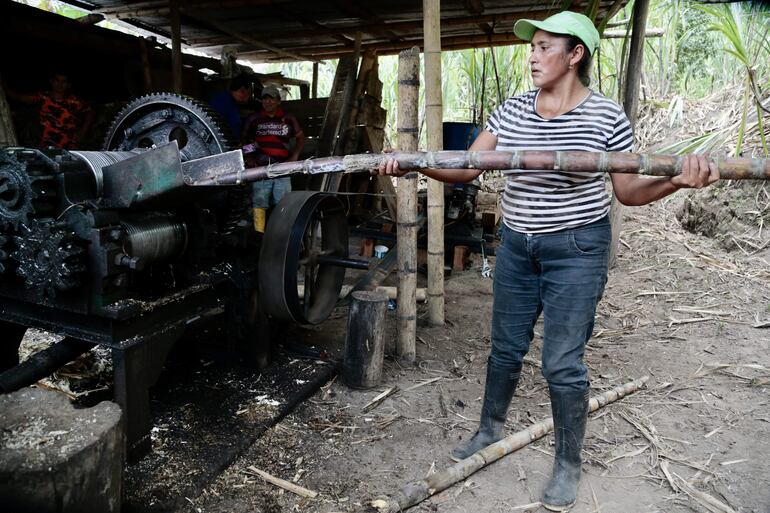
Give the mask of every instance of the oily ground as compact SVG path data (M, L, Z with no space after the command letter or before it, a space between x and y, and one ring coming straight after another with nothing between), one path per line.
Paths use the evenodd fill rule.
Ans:
M594 395L642 376L650 376L645 388L590 415L583 455L585 462L575 513L712 512L769 513L770 503L770 238L764 226L770 207L770 194L764 184L731 182L703 191L682 191L654 205L624 210L620 252L598 309L595 330L585 354ZM479 417L488 352L492 280L481 276L481 256L473 255L470 269L454 273L446 280L446 325L428 326L426 305L418 305L417 362L411 367L387 356L381 386L365 391L347 388L339 377L326 385L276 425L270 428L196 498L189 498L181 511L234 513L367 511L371 499L392 495L408 483L454 465L447 453L459 441L472 435ZM414 507L411 511L476 512L545 511L538 502L552 462L551 434L505 457ZM539 368L542 327L540 323L509 414L506 433L514 433L550 416L547 388ZM338 350L344 341L346 312L338 311L327 322L304 335L313 343ZM257 469L319 494L308 499L263 481ZM395 311L388 311L386 337L390 354L396 337ZM361 411L374 397L393 386L400 389L368 412Z

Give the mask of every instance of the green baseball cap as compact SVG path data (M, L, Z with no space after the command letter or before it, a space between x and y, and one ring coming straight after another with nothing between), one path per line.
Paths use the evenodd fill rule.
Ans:
M586 46L589 53L593 55L600 42L600 36L592 21L587 16L570 11L563 11L549 17L542 21L525 19L520 19L515 23L513 31L516 36L525 41L531 41L536 31L541 30L555 34L572 35L578 37Z

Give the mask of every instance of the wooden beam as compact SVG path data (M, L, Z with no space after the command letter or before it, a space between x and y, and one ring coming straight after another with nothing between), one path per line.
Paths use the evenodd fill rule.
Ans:
M172 38L172 69L173 89L175 93L180 94L182 91L182 64L181 41L181 23L179 5L179 0L169 0L171 9L170 14L170 18Z
M224 23L214 20L205 12L186 6L184 8L185 14L198 21L212 27L221 32L229 35L253 46L267 50L277 55L295 60L304 61L311 61L315 60L314 58L300 55L296 53L278 48L263 42L246 34L244 34L231 28Z
M365 34L380 35L388 33L398 38L394 33L402 31L417 31L422 29L423 21L419 20L391 22L381 21L357 24L348 23L338 24L325 24L323 29L314 30L313 35L355 34L358 30ZM542 10L530 11L521 9L515 11L501 14L491 14L472 16L464 16L441 19L442 27L476 26L481 23L497 25L497 24L517 20L523 17L534 19L542 19L554 13L554 10ZM284 30L268 30L260 32L260 36L266 39L286 34Z
M626 0L615 0L606 13L602 21L597 28L601 35L607 26L609 26L610 19L613 18L626 2Z
M135 2L122 5L94 9L91 13L96 13L101 14L108 18L117 19L125 19L149 16L168 16L171 10L167 0L152 0L143 2ZM184 5L193 8L206 9L215 8L220 11L223 9L249 6L272 5L278 3L287 3L290 1L282 2L274 0L226 0L214 1L210 0L196 1L186 0Z
M365 2L359 2L355 0L333 0L329 3L335 4L334 5L343 12L356 16L375 24L382 24L383 22L378 16L365 6ZM383 34L392 39L397 39L401 37L394 33L387 27L383 33ZM355 31L358 33L363 32L359 29L355 27Z
M13 123L9 105L8 105L2 80L0 77L0 147L16 146L18 144L15 129Z
M311 98L317 98L318 92L318 88L319 66L319 62L313 63L312 79Z
M505 46L526 43L511 33L502 33L489 36L485 35L454 36L442 38L442 51L451 51L469 48ZM395 54L411 46L417 46L422 49L423 43L422 39L406 39L399 42L383 42L366 44L362 45L362 51L376 51L378 55L384 55ZM292 47L291 51L323 60L331 59L352 52L347 49L336 46L327 45L318 47L303 46L299 47ZM607 31L602 38L625 38L625 31ZM661 29L651 29L646 32L647 37L660 37L665 32ZM260 52L239 52L239 56L255 56Z

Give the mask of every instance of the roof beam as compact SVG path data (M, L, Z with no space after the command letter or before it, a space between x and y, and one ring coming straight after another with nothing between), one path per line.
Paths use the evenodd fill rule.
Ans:
M383 34L393 40L399 40L402 38L391 31L382 20L362 3L354 0L332 0L332 2L338 9L346 13L363 19L372 24L384 25L385 27L382 33ZM355 27L355 32L364 32L359 29Z
M525 43L512 33L497 33L490 35L471 35L442 37L442 51L449 51L486 46L500 46ZM383 42L362 45L361 51L375 51L380 55L393 54L410 47L415 46L422 47L423 42L422 38L412 39L395 42ZM350 50L336 46L327 46L316 47L305 46L292 48L293 51L312 56L320 60L332 59L353 52ZM622 38L626 36L625 31L608 31L603 34L603 39L616 38ZM647 29L646 37L660 37L663 33L662 29ZM254 52L238 53L244 56L254 55Z
M133 18L147 16L167 16L170 12L170 8L168 0L147 0L149 1L138 2L122 5L95 9L91 12L102 14L106 17L116 19L120 19ZM229 8L233 8L245 6L255 6L279 3L281 1L271 0L222 0L217 2L210 0L189 0L184 2L184 6L202 9L215 8L219 10Z
M400 38L391 32L405 30L418 30L422 28L423 20L419 20L387 23L388 22L379 21L375 23L327 25L314 31L314 35L332 35L342 33L354 33L358 31L368 34L383 34L387 37ZM553 10L540 10L536 11L519 11L502 14L490 14L474 16L465 16L441 19L442 28L451 27L472 26L481 23L489 23L494 24L518 20L524 14L531 18L542 19L553 13ZM263 31L259 34L266 39L285 33L285 31L275 30L271 31Z
M214 20L204 12L191 7L185 4L183 10L187 16L191 17L199 22L212 27L221 32L231 36L241 41L261 49L267 50L281 57L302 61L313 61L313 58L272 46L248 35L232 29L224 23Z
M484 7L483 0L463 0L463 4L465 9L471 16L476 17L481 16L484 12ZM486 22L478 21L477 19L477 25L482 33L488 34L492 34L494 31L493 27Z

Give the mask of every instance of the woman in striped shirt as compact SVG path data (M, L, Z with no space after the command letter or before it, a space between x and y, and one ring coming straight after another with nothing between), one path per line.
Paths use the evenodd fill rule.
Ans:
M548 383L554 420L555 454L553 473L543 492L543 505L551 511L566 511L574 504L581 470L581 451L588 409L589 381L583 358L585 345L592 333L596 307L606 284L610 241L609 200L602 173L572 173L558 170L526 171L506 170L507 178L503 201L502 243L497 251L494 287L490 354L480 424L474 436L451 451L453 459L463 459L501 438L507 411L519 378L522 362L532 340L534 324L542 312L544 320L542 372ZM633 146L632 128L622 109L614 102L588 88L591 58L599 44L599 34L589 18L567 10L542 21L518 20L513 30L522 40L531 42L530 69L535 90L511 98L497 108L469 150L560 150L632 152ZM652 179L628 174L611 174L613 189L618 200L625 205L645 205L683 188L700 188L718 180L718 170L702 156L689 155L679 176ZM481 171L470 169L424 170L425 175L449 183L466 183L476 178ZM401 176L402 172L391 158L380 166L380 174Z

